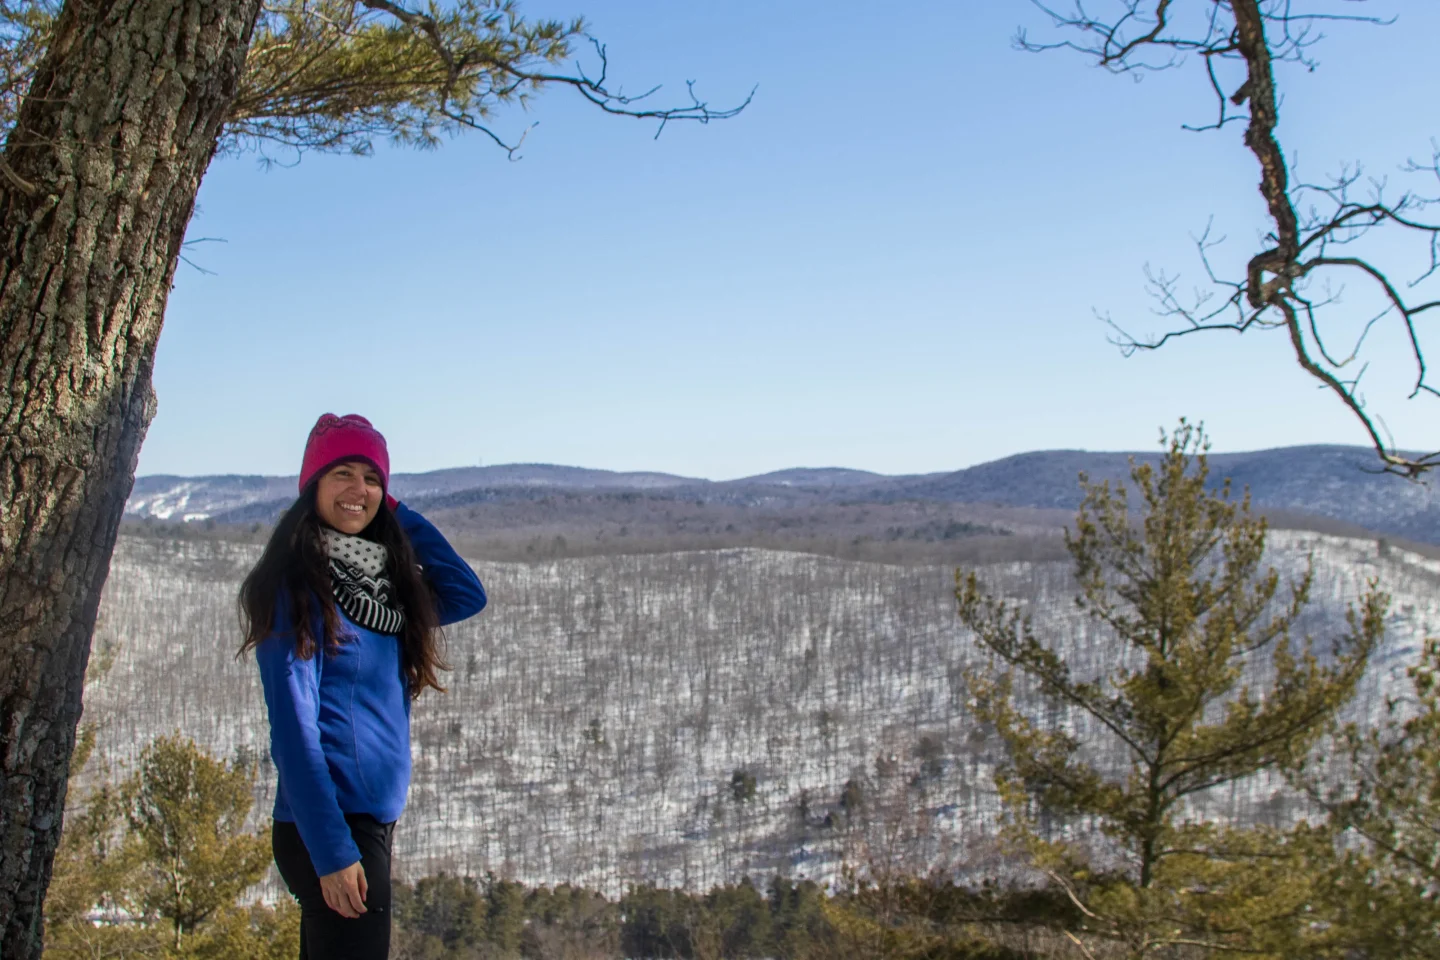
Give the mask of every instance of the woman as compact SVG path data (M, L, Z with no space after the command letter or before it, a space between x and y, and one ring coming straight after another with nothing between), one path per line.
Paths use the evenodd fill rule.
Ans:
M385 960L390 934L390 857L393 826L404 806L410 775L409 702L427 688L443 691L436 672L447 668L440 654L438 628L477 614L487 602L478 577L428 521L388 495L389 461L385 440L362 416L321 415L308 437L299 480L300 496L279 521L261 557L242 585L239 601L246 632L241 652L254 649L263 683L271 730L271 750L278 776L272 836L276 865L302 910L301 960Z

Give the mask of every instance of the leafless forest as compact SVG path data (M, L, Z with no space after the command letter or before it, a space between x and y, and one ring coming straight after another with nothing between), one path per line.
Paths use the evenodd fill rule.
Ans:
M954 616L952 563L883 564L754 547L573 557L541 562L478 561L492 604L480 617L449 630L450 691L421 698L414 714L415 780L397 841L401 875L494 872L533 883L570 881L610 890L639 880L703 889L746 874L829 878L845 860L874 868L939 866L971 877L1005 872L993 835L997 806L991 783L995 745L967 714L962 671L981 656ZM237 661L236 588L259 546L223 538L150 535L120 539L96 635L96 674L86 692L86 719L100 722L99 761L86 774L118 776L155 735L179 730L219 755L251 757L262 765L255 817L268 816L272 776L263 703L252 661ZM1426 633L1440 626L1440 563L1373 540L1280 531L1271 537L1271 561L1291 577L1313 556L1317 578L1307 627L1320 642L1343 627L1345 606L1374 575L1394 597L1388 634L1354 709L1376 711ZM987 563L983 579L1026 604L1046 630L1071 651L1078 671L1105 669L1106 637L1074 615L1066 562ZM1208 815L1283 818L1291 807L1280 784L1267 779L1205 797Z

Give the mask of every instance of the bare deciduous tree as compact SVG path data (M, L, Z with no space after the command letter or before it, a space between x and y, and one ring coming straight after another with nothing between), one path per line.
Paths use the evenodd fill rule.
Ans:
M1258 185L1271 226L1241 275L1227 276L1214 268L1210 254L1219 242L1208 227L1197 241L1206 281L1191 294L1181 289L1178 275L1147 269L1148 289L1174 328L1158 337L1136 338L1114 323L1115 341L1127 354L1161 347L1178 336L1221 330L1241 333L1269 329L1285 331L1298 364L1344 404L1361 425L1387 471L1414 479L1440 465L1440 451L1417 454L1400 451L1379 413L1367 405L1361 387L1366 368L1366 338L1378 324L1398 324L1403 330L1413 368L1409 397L1440 397L1431 381L1417 323L1440 307L1433 280L1440 265L1440 220L1427 215L1440 196L1424 193L1440 175L1440 146L1432 141L1429 159L1405 161L1398 172L1427 187L1394 191L1384 178L1372 178L1358 165L1341 166L1324 182L1299 178L1277 132L1280 106L1276 64L1316 68L1313 49L1327 23L1385 24L1384 18L1347 13L1368 0L1339 3L1314 0L1100 0L1106 13L1098 16L1078 0L1067 8L1035 0L1062 39L1039 40L1022 30L1016 44L1028 52L1063 49L1082 53L1110 72L1137 75L1199 61L1215 101L1215 114L1190 130L1216 131L1243 124L1243 143L1258 165ZM1424 265L1407 277L1391 252L1382 260L1376 242L1384 234L1414 243ZM1345 283L1354 281L1369 312L1359 317L1338 307Z

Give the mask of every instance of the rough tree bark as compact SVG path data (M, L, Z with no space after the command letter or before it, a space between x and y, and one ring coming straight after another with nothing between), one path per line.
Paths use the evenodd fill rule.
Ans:
M69 758L81 707L82 681L99 600L144 433L153 413L151 364L193 200L236 92L260 0L68 0L0 161L0 770L0 957L29 960L40 955L43 900L61 824Z

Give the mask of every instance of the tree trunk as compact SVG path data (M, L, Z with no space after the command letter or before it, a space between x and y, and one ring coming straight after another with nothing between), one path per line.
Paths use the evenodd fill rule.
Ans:
M167 297L196 193L234 96L260 0L68 0L4 151L0 174L0 770L0 957L29 960L40 955L43 901L59 836L69 762L81 706L81 690L98 603L143 438L154 408L150 373Z

